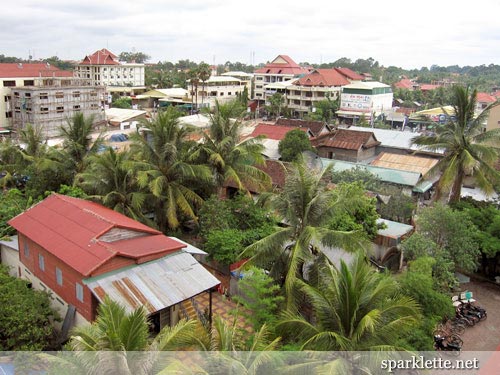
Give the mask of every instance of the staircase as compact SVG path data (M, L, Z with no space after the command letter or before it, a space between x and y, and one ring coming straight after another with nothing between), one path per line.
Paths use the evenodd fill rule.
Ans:
M196 311L191 300L192 299L189 299L182 302L181 303L181 310L182 314L185 319L198 319L198 316Z

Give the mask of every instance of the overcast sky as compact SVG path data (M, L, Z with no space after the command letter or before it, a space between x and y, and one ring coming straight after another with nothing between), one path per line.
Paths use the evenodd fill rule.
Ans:
M257 64L271 60L279 54L287 54L297 62L332 62L341 57L355 59L372 57L384 66L393 65L408 68L436 65L463 65L500 64L500 0L469 1L453 0L388 1L384 0L317 1L297 0L174 0L16 0L2 2L0 14L0 54L27 58L30 52L37 59L56 55L62 59L81 60L84 56L106 46L117 55L123 51L141 51L151 56L151 62L187 59L219 64L227 61Z

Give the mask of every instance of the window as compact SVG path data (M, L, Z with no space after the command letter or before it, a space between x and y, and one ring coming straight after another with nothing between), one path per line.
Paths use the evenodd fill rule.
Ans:
M76 297L79 301L83 302L84 301L83 290L83 286L81 284L77 283L76 284Z
M92 103L90 106L91 109L95 110L99 109L99 105L98 104Z
M40 254L38 255L39 265L40 270L45 271L44 256Z
M20 93L18 92L14 92L14 97L15 97L19 98L20 97Z
M225 94L222 92L220 92L220 96L223 96Z
M64 98L64 92L56 92L55 94L55 98L60 99Z
M64 111L64 106L57 106L56 108L56 112L59 113L63 113Z
M78 91L76 91L72 93L74 99L75 98L79 98L80 96L80 92ZM90 78L89 76L88 78Z
M49 112L49 108L47 107L40 107L40 112L43 114L48 114Z
M231 96L233 94L230 92L228 92L228 96Z
M24 80L24 86L34 86L34 80Z
M4 80L3 82L3 86L6 87L14 87L16 84L15 80Z
M29 257L29 246L27 242L24 242L23 251L24 249L24 255L25 257Z
M27 98L31 98L31 93L25 93L24 97L25 96Z
M40 94L40 99L44 99L44 100L48 99L48 93L44 92L46 93L40 93L39 96Z
M62 286L63 282L62 275L62 270L57 267L56 268L55 270L56 274L56 278L57 284Z
M74 105L73 108L74 111L80 111L81 110L81 106L79 105Z
M96 91L92 91L91 93L90 91L90 96L92 97L96 97L97 96L97 92Z

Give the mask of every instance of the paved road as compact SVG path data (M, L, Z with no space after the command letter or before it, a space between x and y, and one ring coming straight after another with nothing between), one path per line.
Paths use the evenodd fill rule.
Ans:
M477 301L476 303L487 310L488 316L486 320L481 321L474 326L467 328L462 337L464 343L463 350L470 351L491 351L500 350L500 286L485 282L475 281L468 283L462 284L462 290L469 290L473 292L473 298Z

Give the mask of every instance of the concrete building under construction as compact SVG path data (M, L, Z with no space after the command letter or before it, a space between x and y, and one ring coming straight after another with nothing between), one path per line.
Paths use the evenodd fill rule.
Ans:
M41 77L31 86L11 87L12 130L18 132L26 127L28 123L43 129L44 134L48 139L59 135L61 126L65 126L75 113L81 112L87 117L92 116L95 125L105 122L104 116L103 105L105 98L105 87L92 85L90 80L73 77Z

